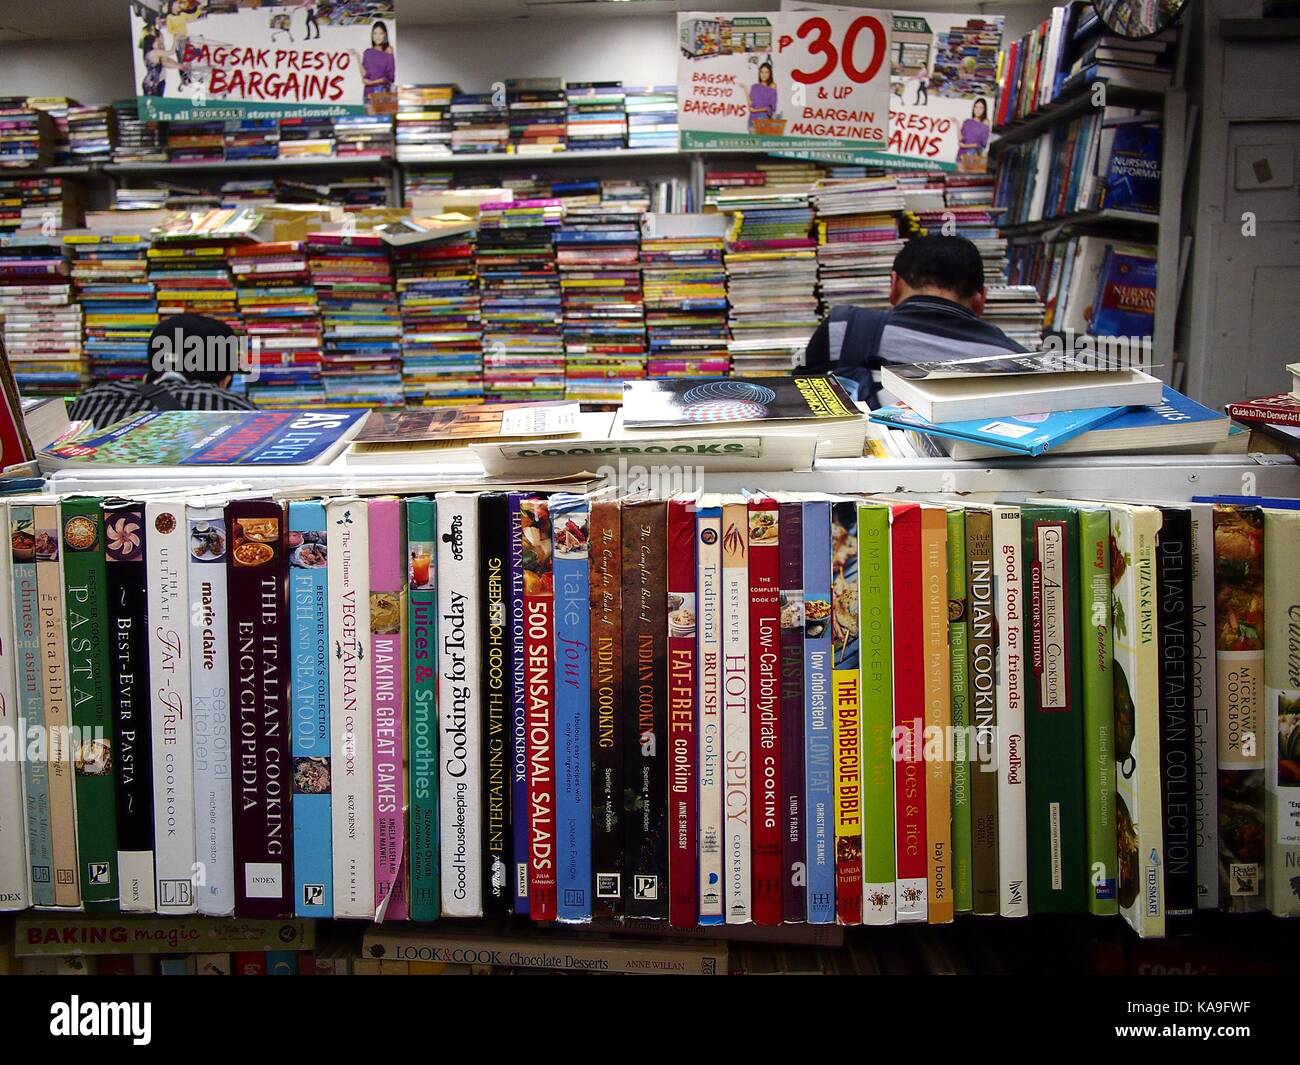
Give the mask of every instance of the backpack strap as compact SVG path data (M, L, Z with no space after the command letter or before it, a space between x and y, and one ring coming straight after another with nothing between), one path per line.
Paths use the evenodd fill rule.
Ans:
M135 386L145 406L153 410L162 411L174 411L184 409L175 393L159 384L149 384L139 383Z

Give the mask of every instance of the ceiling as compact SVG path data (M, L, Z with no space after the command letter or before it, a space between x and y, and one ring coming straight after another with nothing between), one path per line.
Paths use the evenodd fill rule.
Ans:
M440 23L528 18L611 17L662 14L695 10L773 10L781 7L778 0L608 0L397 0L398 17L402 25L432 25ZM0 0L0 42L105 38L116 43L123 39L129 7L128 0ZM934 10L990 11L1013 6L1026 6L1025 0L915 0L909 7ZM847 0L845 6L876 6Z

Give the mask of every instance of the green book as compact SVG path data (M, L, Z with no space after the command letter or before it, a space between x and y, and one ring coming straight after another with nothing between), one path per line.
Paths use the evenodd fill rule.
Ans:
M862 505L858 509L860 672L862 711L862 784L864 880L863 889L863 923L870 925L895 923L895 856L891 596L889 510L884 506Z
M971 714L968 690L968 666L969 622L967 590L965 514L962 509L950 509L947 515L947 540L951 709L951 723L955 740L952 773L952 860L955 911L959 913L971 912L973 908L971 792L971 752L968 740L971 722Z
M427 498L410 498L405 501L409 568L408 617L408 643L409 791L410 795L409 822L410 918L415 921L434 921L440 916L439 849L437 679L437 616L435 571L436 543L436 502Z
M1029 864L1029 904L1032 913L1087 913L1090 879L1085 861L1085 804L1081 670L1079 648L1079 543L1077 511L1070 507L1027 504L1022 507L1024 615L1023 628L1027 668L1025 672L1025 729L1027 754L1027 845Z
M98 499L79 497L63 501L61 538L63 543L68 689L75 744L72 748L77 814L77 837L82 901L88 910L116 910L118 902L116 792L113 764L113 732L109 675L104 523Z
M1078 513L1079 537L1078 565L1081 600L1078 613L1081 638L1080 661L1082 678L1084 745L1084 778L1086 801L1086 853L1089 872L1089 911L1100 916L1118 914L1116 818L1115 814L1116 770L1114 743L1114 693L1111 584L1110 512L1103 508L1079 508Z

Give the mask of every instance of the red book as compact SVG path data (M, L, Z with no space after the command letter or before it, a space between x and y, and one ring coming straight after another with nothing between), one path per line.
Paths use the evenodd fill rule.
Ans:
M1290 393L1281 393L1238 403L1228 404L1225 409L1228 416L1234 420L1253 425L1300 425L1300 398Z
M524 563L524 647L527 700L526 707L530 821L529 892L529 913L533 921L553 921L557 918L556 831L556 789L554 737L555 698L554 677L554 607L553 562L550 552L552 533L548 502L544 499L523 499L520 503L522 548Z
M669 839L669 923L676 927L695 927L698 919L697 872L696 660L695 507L693 499L676 499L669 501L667 574L668 638Z
M781 689L779 623L779 504L771 498L755 498L748 501L749 537L751 715L752 801L752 884L754 924L779 925L783 920L782 871Z
M232 969L234 975L254 975L258 976L267 975L266 956L264 952L248 951L250 952L234 952Z
M891 543L892 555L894 699L895 746L898 753L895 775L896 803L896 846L897 910L899 922L927 920L926 898L928 879L924 745L925 688L924 627L921 534L921 508L913 503L892 505Z

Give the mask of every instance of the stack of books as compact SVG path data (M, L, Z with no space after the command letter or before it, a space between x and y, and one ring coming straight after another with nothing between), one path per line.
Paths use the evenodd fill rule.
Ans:
M219 207L268 207L277 204L275 180L269 178L263 179L239 180L224 181L218 189Z
M47 220L57 228L62 228L64 211L63 200L64 187L61 178L44 176L0 178L0 234L16 230L41 229L47 225Z
M67 133L71 164L81 164L111 162L113 157L112 148L116 138L115 113L111 108L104 106L73 106L67 110Z
M297 407L321 405L325 398L321 377L322 351L322 328L315 289L311 282L305 246L300 241L244 244L231 251L230 269L236 283L240 310L249 347L250 363L256 367L256 377L246 380L248 398L265 407Z
M724 237L706 232L642 238L641 255L648 352L647 375L653 378L726 375L731 369L728 347L726 274L723 263Z
M165 128L165 143L169 163L202 163L221 162L224 158L226 123L221 121L206 122L169 122Z
M333 405L364 406L397 406L403 403L401 372L401 324L387 244L378 234L315 233L308 237L309 269L321 312L324 340L322 378L327 402Z
M389 187L384 177L379 175L350 175L339 179L316 182L283 178L276 178L274 184L276 199L286 203L308 203L339 206L352 210L373 207L384 207L388 202Z
M333 156L335 148L333 119L327 116L306 117L282 119L280 123L280 140L279 159L328 158Z
M563 303L552 235L562 222L562 205L558 199L488 202L481 205L476 261L482 297L484 392L488 400L561 399L564 394L564 366Z
M991 173L971 173L953 172L944 174L944 197L945 205L951 207L990 206L994 204L994 190L995 176Z
M524 155L543 155L565 150L567 139L567 100L561 79L538 78L534 79L514 79L506 81L509 133L509 152Z
M49 165L63 166L75 163L71 149L69 130L69 114L72 109L80 106L76 100L66 97L55 96L51 97L27 97L26 102L27 107L41 112L48 116L52 123L49 148Z
M394 151L394 140L393 123L387 116L357 115L336 117L333 122L333 132L336 155L340 158L391 158Z
M150 366L149 336L159 320L155 286L148 279L149 236L141 234L75 234L63 238L72 256L71 277L84 317L84 348L89 358L92 381L142 379Z
M886 175L849 181L827 180L813 189L811 195L816 212L819 237L822 244L892 241L898 234L896 215L905 208L905 197L897 176Z
M1037 350L1041 345L1044 326L1045 309L1034 286L986 283L986 301L983 317L1028 350Z
M452 150L454 154L486 154L506 152L510 139L510 126L504 101L498 106L492 93L475 94L457 93L453 95L451 107L452 127Z
M566 208L564 226L555 233L556 253L563 299L566 399L595 402L620 402L622 395L621 381L643 378L646 373L646 342L640 266L640 212L630 205L636 201L614 197L609 202Z
M1300 362L1286 367L1292 379L1291 392L1279 393L1229 405L1226 409L1229 416L1249 429L1249 450L1267 453L1284 453L1300 460Z
M71 300L72 291L61 237L37 234L0 237L0 315L3 319L3 350L22 395L73 394L86 384L88 376L82 346L82 308Z
M47 166L53 161L54 140L56 133L55 124L48 114L28 106L26 97L0 97L0 168L25 168Z
M402 329L401 347L404 397L408 405L422 406L477 402L483 397L482 327L478 277L475 270L475 240L470 232L394 249L394 263Z
M629 149L647 148L676 149L679 142L677 92L675 85L630 88L625 89L625 106L628 126L627 145Z
M569 150L616 150L626 147L627 131L627 114L625 108L625 94L621 81L606 82L571 82L566 85L567 111L567 146Z
M159 318L185 313L204 315L226 323L237 333L243 332L235 285L229 269L229 256L237 244L248 241L261 216L246 208L227 208L196 212L178 212L154 233L154 240L148 252L149 279L156 287Z
M225 159L232 162L241 161L275 159L279 157L279 123L274 119L244 119L240 120L229 120L226 124L224 134Z
M112 148L112 160L117 163L144 162L154 163L168 161L168 154L163 143L160 123L140 121L135 98L116 101L113 106L116 123L116 140Z
M846 241L820 244L818 248L818 275L821 300L826 309L839 305L848 305L887 310L889 306L890 276L894 260L905 243L901 238L866 241Z
M417 162L441 159L452 155L453 122L451 109L453 99L460 89L455 84L435 84L431 85L402 85L398 93L398 109L395 119L395 157L400 162Z

